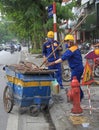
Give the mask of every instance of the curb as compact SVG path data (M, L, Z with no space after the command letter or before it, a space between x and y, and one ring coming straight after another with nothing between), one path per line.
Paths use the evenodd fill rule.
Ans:
M98 128L99 127L97 123L97 120L99 117L97 112L93 112L91 116L89 113L89 108L85 110L86 109L82 109L84 110L83 116L79 118L83 119L82 118L82 117L86 119L87 117L90 120L89 125L87 128L84 127L82 122L79 124L74 125L72 121L71 119L70 121L70 116L72 105L73 104L67 103L67 98L65 92L65 91L64 89L64 93L60 93L60 96L63 98L63 102L54 102L54 103L49 110L51 117L52 120L54 125L55 125L56 130L83 130L88 129L93 130L94 128L94 130ZM94 80L96 81L95 82L91 84L92 89L91 90L91 94L92 98L94 101L92 105L93 106L95 107L93 108L98 108L99 104L98 106L99 97L98 99L99 92L98 89L99 85L99 81ZM85 90L85 98L86 99L82 100L81 104L82 106L84 105L89 107L88 97L87 92L86 85L84 88L82 85L83 90ZM34 61L37 61L38 65L42 60L41 56L40 58L38 53L38 56L34 54L34 56L30 54L31 55L26 55L29 56L29 60L31 61L31 60L33 61L33 59L31 58L35 57L35 60ZM66 87L70 87L70 82L65 82L62 84ZM83 122L85 123L84 126L87 122L87 121ZM94 119L94 122L91 121L93 121L92 118ZM57 95L56 96L57 98ZM95 104L96 103L98 104Z

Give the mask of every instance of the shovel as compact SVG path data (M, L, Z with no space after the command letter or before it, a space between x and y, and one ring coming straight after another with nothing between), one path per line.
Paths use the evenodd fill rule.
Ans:
M63 39L57 48L55 48L55 50L51 53L50 54L44 62L42 62L42 65L41 63L40 68L46 63L49 57L53 54L54 54L55 51L63 44L64 40ZM89 15L85 15L85 16L76 26L70 33L71 34L76 30L87 17Z

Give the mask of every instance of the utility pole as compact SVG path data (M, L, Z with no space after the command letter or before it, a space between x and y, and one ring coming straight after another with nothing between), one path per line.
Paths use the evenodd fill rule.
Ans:
M57 40L57 26L56 13L56 2L53 2L53 22L54 34L54 40Z

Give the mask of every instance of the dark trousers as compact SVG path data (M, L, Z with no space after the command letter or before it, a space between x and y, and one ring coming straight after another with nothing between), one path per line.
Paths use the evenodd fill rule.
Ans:
M80 68L72 69L71 74L71 81L75 75L80 84L81 78L81 77L83 73L84 68L82 67L78 67ZM80 98L81 100L84 96L84 94L80 86Z
M56 78L58 83L59 83L61 89L63 87L62 82L62 74L61 63L59 63L48 67L48 69L56 69L57 71L55 73L55 78Z

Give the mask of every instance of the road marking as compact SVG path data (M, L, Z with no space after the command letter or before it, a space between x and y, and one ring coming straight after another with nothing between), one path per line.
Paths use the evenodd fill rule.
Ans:
M6 130L18 130L18 116L19 118L18 113L17 111L15 115L15 113L9 115L8 120L7 126Z

